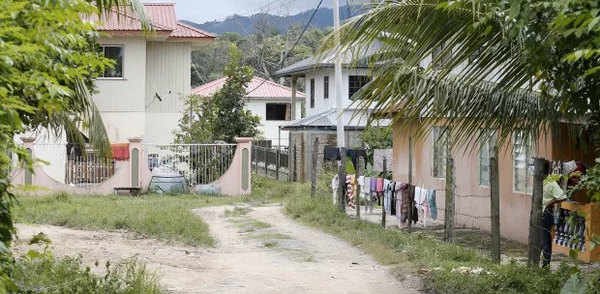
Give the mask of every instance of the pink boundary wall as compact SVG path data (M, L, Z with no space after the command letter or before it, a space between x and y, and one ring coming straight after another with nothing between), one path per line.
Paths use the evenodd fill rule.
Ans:
M38 195L45 195L60 192L65 192L75 195L109 195L114 194L114 187L140 187L144 190L149 185L152 175L143 156L145 150L141 138L129 138L129 148L130 154L136 148L139 152L138 168L139 174L139 183L132 183L132 164L131 160L125 162L125 164L116 170L114 175L106 181L100 185L88 188L77 187L58 182L44 172L41 162L34 165L31 186L36 189L25 194ZM224 175L212 184L221 186L221 194L231 196L243 195L251 193L251 162L250 153L252 142L252 138L236 138L237 146L232 163ZM25 185L25 169L21 168L16 168L11 174L11 180L14 185ZM247 167L248 182L247 189L242 189L243 174L242 167L244 166L242 154L243 150L248 150ZM24 147L33 151L33 147L35 138L27 137L22 137ZM35 158L35 152L31 155Z

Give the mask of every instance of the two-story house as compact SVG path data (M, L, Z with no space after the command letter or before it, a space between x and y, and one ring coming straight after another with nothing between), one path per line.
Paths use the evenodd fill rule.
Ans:
M286 77L291 79L293 88L297 83L297 79L304 78L306 86L306 117L291 122L282 126L283 130L289 131L290 149L295 151L293 162L296 172L295 178L300 181L304 181L310 178L312 171L317 169L323 163L324 151L324 146L337 146L337 116L335 86L335 74L334 70L335 54L324 56L317 56L306 59L279 70L275 73L275 77ZM367 121L373 109L362 110L358 109L353 97L369 80L368 75L368 64L351 62L354 56L350 53L342 58L342 104L344 108L341 118L343 122L346 148L363 148L363 143L358 136L367 126ZM311 161L312 155L313 143L319 137L319 156L318 167L314 168ZM373 45L363 55L368 56L376 51L378 47Z
M99 41L102 51L106 57L115 60L115 68L107 69L97 82L99 93L94 95L93 99L100 111L111 142L126 142L128 137L142 137L145 142L164 144L173 142L173 133L182 114L184 104L182 98L191 94L191 58L192 52L210 44L216 36L180 22L176 19L174 3L143 3L154 32L144 32L140 22L135 14L125 9L116 10L99 18L96 14L88 19L98 23L98 30L106 34Z

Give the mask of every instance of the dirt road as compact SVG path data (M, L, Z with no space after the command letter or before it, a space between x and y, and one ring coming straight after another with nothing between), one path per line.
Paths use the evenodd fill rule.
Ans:
M234 207L211 207L194 211L209 224L212 233L218 241L216 248L201 248L174 246L150 239L140 239L126 233L81 231L52 226L18 225L20 238L27 239L40 232L47 234L52 241L54 254L75 256L81 252L86 263L91 266L98 260L102 266L108 259L112 262L135 256L161 275L161 283L172 293L385 293L417 293L412 287L419 283L401 283L389 274L386 268L381 266L359 250L340 240L294 222L283 215L279 206L240 208L241 214L229 213L225 217L225 211L235 212ZM22 244L16 246L19 253L29 248ZM102 272L101 265L96 271Z

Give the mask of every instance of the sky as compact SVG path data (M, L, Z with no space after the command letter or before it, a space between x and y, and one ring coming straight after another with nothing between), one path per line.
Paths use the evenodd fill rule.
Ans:
M315 8L320 0L143 0L143 2L167 2L171 3L175 2L176 15L179 20L189 20L199 23L203 23L207 21L222 20L234 14L243 15L249 15L264 12L268 12L272 14L283 15L294 14ZM321 7L332 7L332 0L324 0ZM345 0L341 0L339 4L345 3Z

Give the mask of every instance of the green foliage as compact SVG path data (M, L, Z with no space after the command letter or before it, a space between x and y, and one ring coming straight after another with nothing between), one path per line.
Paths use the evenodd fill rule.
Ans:
M185 103L187 109L179 123L179 128L175 132L175 143L207 143L217 141L233 142L235 137L255 137L261 133L258 129L261 118L244 109L245 103L246 88L253 76L252 68L241 64L242 53L231 43L229 55L229 63L222 72L228 77L222 88L211 97L190 96Z
M195 87L219 78L223 76L223 69L229 62L228 52L231 44L235 44L243 54L242 61L253 69L256 75L272 81L274 72L280 69L283 61L283 66L289 65L313 55L322 40L329 31L316 28L309 29L302 37L293 51L289 53L287 58L283 59L299 36L301 31L300 26L292 25L284 35L274 32L267 27L249 36L242 36L236 33L222 33L215 42L202 50L193 52L192 57L192 85Z
M89 268L82 265L81 259L67 257L55 260L50 251L39 252L31 250L27 255L16 260L13 266L14 270L11 279L20 286L22 293L44 293L48 294L77 293L85 294L92 293L121 294L146 293L154 294L167 293L159 286L157 276L149 272L143 264L139 264L135 259L125 260L113 266L109 263L106 264L106 274L101 277L91 273Z

